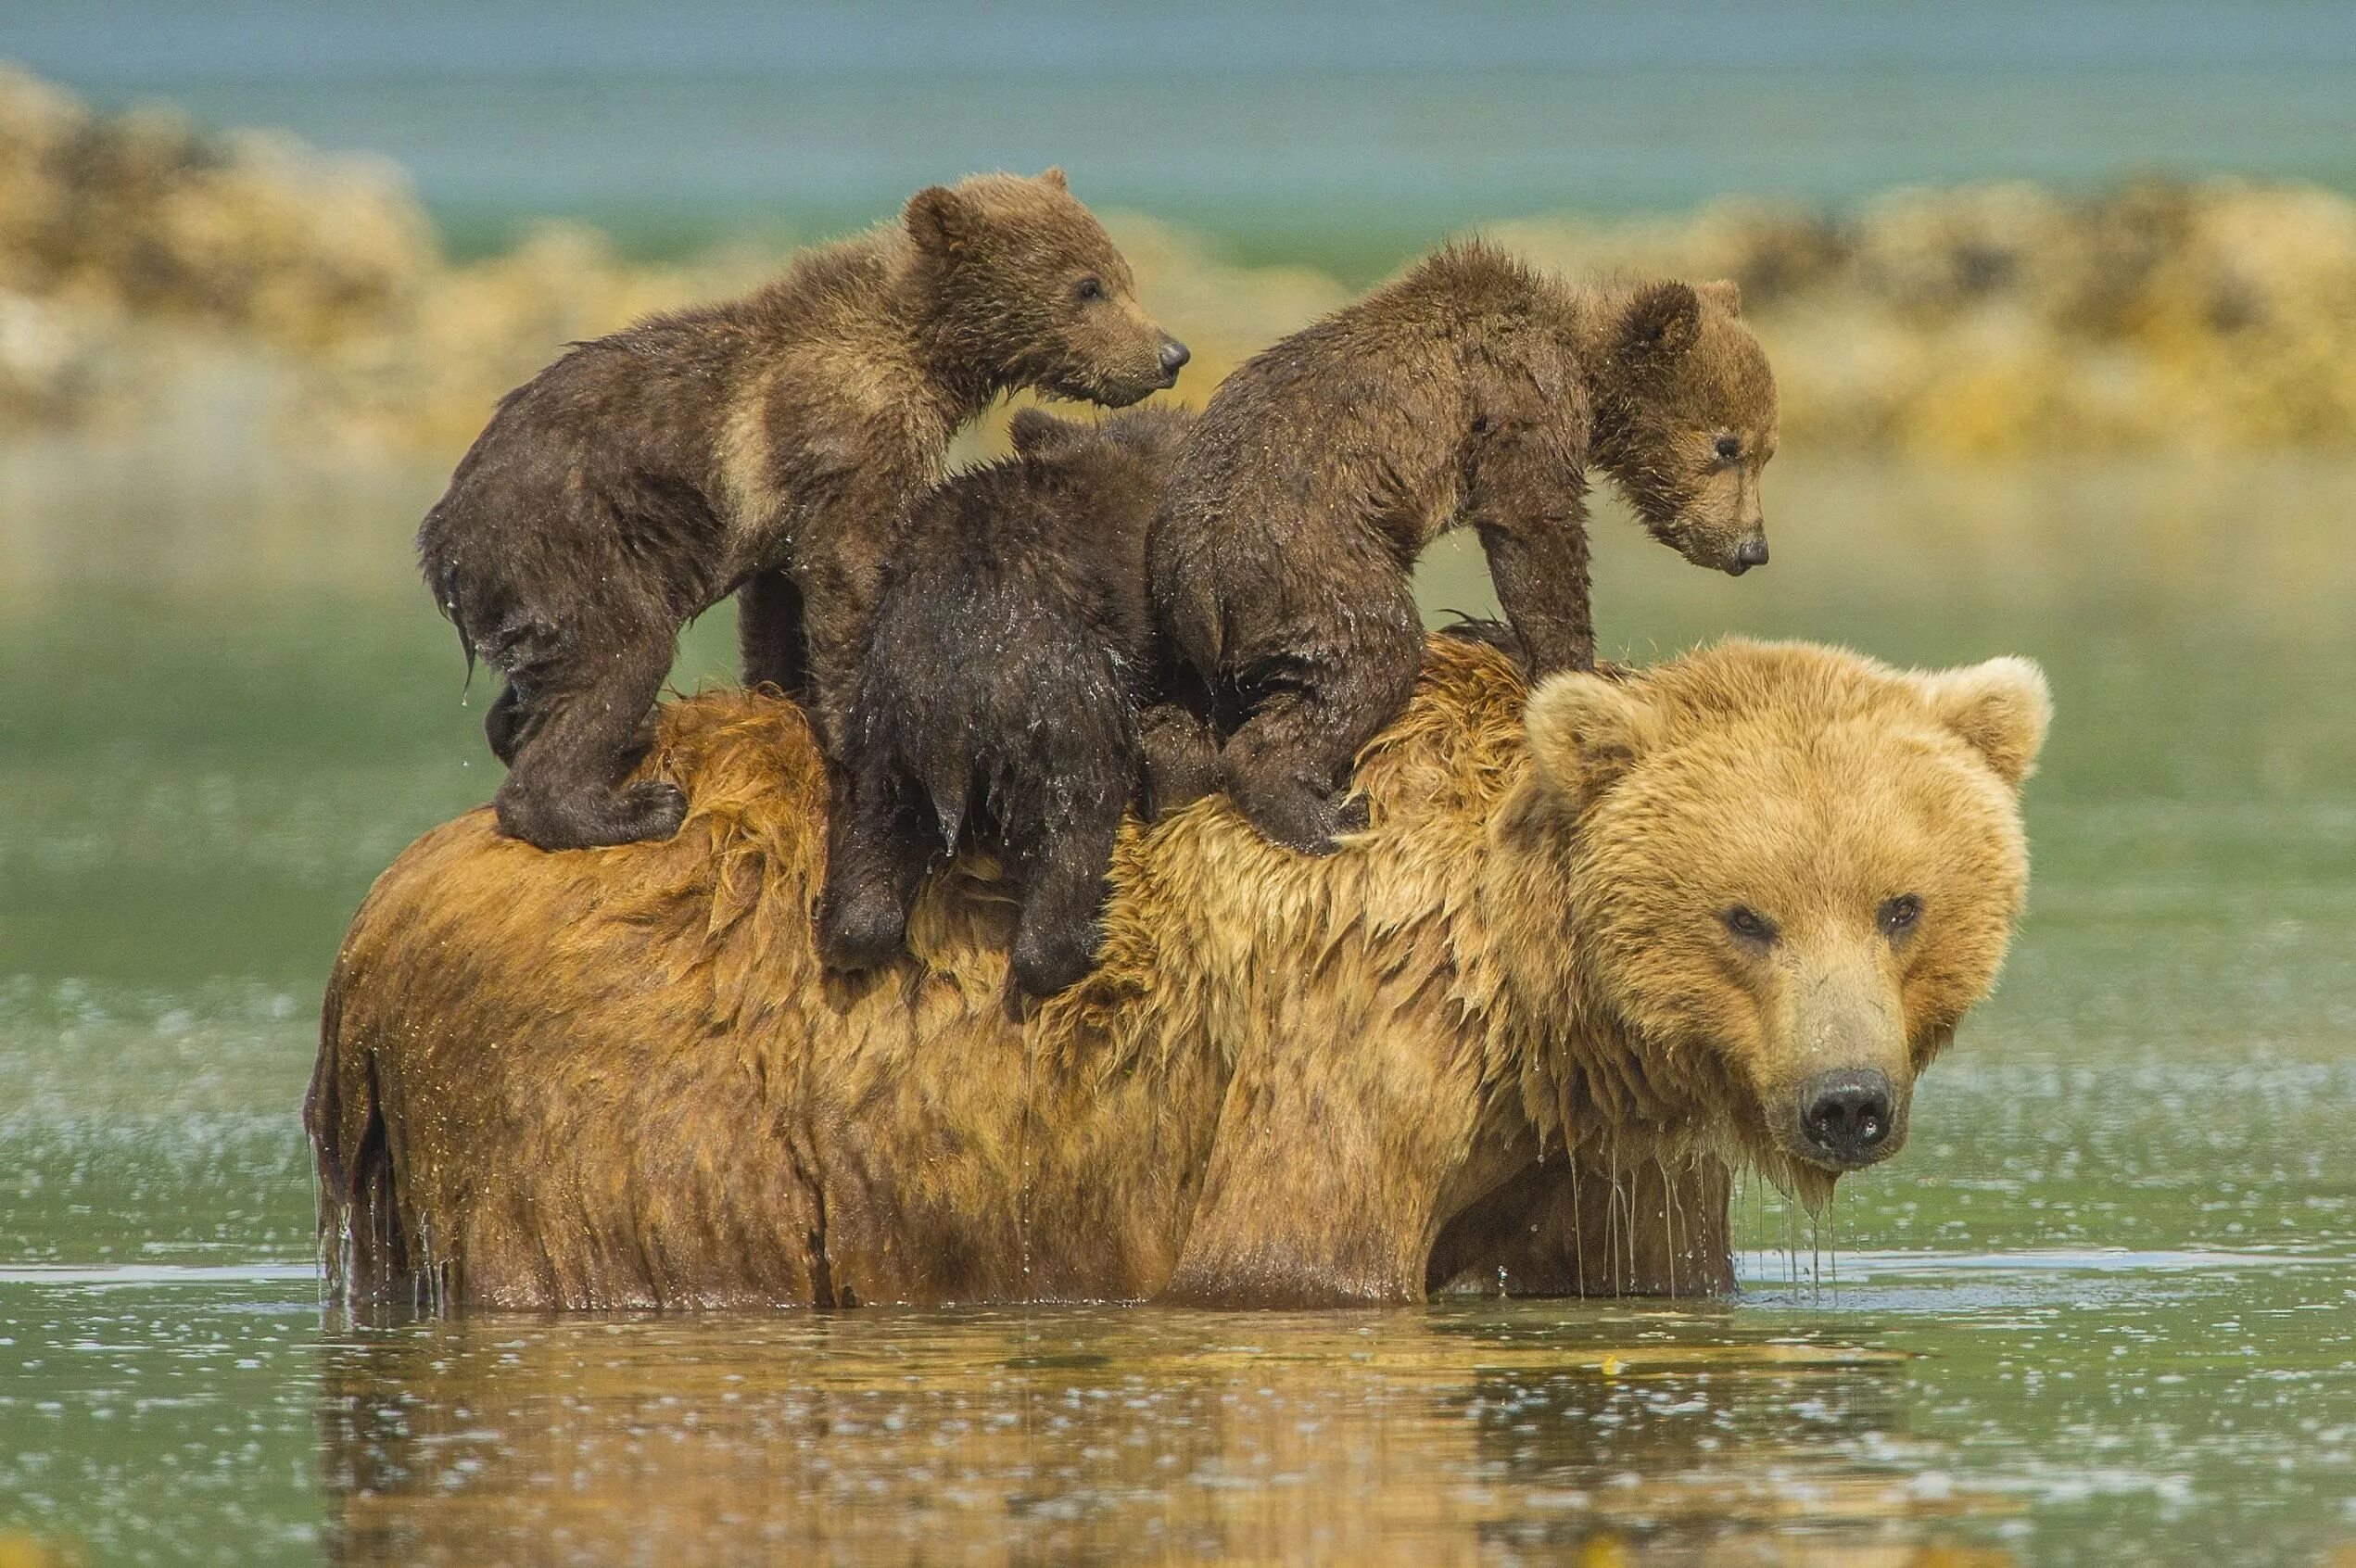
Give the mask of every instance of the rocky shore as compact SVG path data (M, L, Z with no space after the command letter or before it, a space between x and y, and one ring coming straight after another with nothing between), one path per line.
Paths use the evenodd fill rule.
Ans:
M1623 271L1734 277L1778 367L1791 441L1966 457L2060 451L2336 449L2356 446L2356 201L2322 188L2236 181L2152 180L2082 195L2016 183L1899 191L1837 216L1735 199L1677 217L1601 222L1552 216L1498 223L1489 234L1535 260L1577 274ZM135 429L226 401L235 433L256 446L445 458L463 447L499 397L571 340L607 332L644 311L742 288L775 268L775 254L733 250L671 266L628 261L594 230L563 222L537 226L505 255L453 263L399 171L378 161L325 155L270 133L205 132L165 111L101 115L38 78L0 67L0 432ZM1183 393L1197 401L1248 353L1348 297L1343 284L1310 269L1228 266L1194 237L1148 218L1111 213L1107 221L1134 261L1144 296L1197 351Z

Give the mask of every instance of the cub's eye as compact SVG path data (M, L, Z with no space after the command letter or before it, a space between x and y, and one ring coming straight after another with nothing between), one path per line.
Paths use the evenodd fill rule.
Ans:
M1922 909L1921 899L1913 893L1892 897L1882 904L1879 914L1879 924L1885 934L1894 940L1908 933L1918 924Z
M1732 436L1722 436L1716 439L1715 449L1719 459L1730 462L1740 458L1742 447L1739 437Z
M1723 914L1722 920L1732 933L1746 942L1761 944L1770 943L1776 940L1778 930L1771 921L1744 905L1735 905Z
M1105 291L1101 280L1094 275L1081 279L1073 287L1074 297L1084 302L1103 298Z

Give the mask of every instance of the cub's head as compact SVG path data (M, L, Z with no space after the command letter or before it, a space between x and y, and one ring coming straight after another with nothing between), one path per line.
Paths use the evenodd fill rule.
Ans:
M1641 287L1623 308L1611 328L1608 354L1598 389L1596 460L1615 478L1650 532L1696 563L1739 575L1768 560L1759 480L1778 441L1777 388L1763 350L1740 316L1740 294L1734 283L1724 281L1695 285L1673 282Z
M1840 650L1730 640L1623 681L1581 673L1553 677L1527 704L1527 742L1536 765L1522 801L1520 831L1552 843L1542 880L1564 899L1562 925L1537 937L1569 951L1554 1003L1643 1056L1645 1071L1691 1115L1729 1118L1731 1143L1813 1202L1843 1172L1888 1158L1905 1144L1914 1081L1992 985L2026 891L2027 860L2017 797L2043 742L2051 707L2036 666L2014 657L1938 673L1905 673Z
M1034 407L1016 412L1008 425L1009 440L1017 455L1027 460L1050 461L1090 450L1111 450L1163 471L1173 465L1178 449L1196 421L1192 411L1175 408L1151 408L1115 414L1096 422L1065 419Z
M1138 302L1129 267L1092 213L1069 193L1062 171L1052 169L1034 179L989 174L918 192L905 209L904 222L926 266L923 273L944 343L968 374L994 387L1029 386L1054 396L1120 407L1173 385L1188 350L1148 318Z

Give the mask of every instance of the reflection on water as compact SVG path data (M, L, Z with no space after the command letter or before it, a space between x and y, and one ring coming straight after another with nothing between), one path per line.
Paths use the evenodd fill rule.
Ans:
M21 593L0 626L0 1563L1184 1560L1647 1563L2323 1562L2356 1539L2356 638L2344 467L1938 472L1779 462L1769 493L1776 565L1736 583L1693 571L1616 521L1599 528L1598 601L1606 643L1641 654L1727 628L1841 639L1908 663L2031 652L2052 673L2060 717L2027 807L2037 866L2032 908L2001 991L1924 1080L1911 1146L1811 1222L1754 1182L1737 1195L1746 1289L1731 1307L1450 1300L1424 1310L1291 1318L1116 1309L352 1323L323 1318L312 1273L312 1190L295 1118L334 943L368 880L419 829L487 795L491 778L452 641L406 574L414 486L267 511L198 490L143 514L125 480L104 527L159 533L143 598L77 552L85 489L6 491L0 534ZM214 562L243 550L271 598L200 601L174 563ZM730 628L717 614L690 637L683 682L726 669ZM1430 574L1432 604L1481 606L1463 559Z
M1463 1311L1260 1317L1138 1311L811 1316L746 1322L471 1322L422 1327L328 1350L323 1373L325 1478L346 1561L392 1563L501 1557L610 1560L646 1550L716 1562L779 1553L795 1560L1074 1561L1121 1556L1218 1561L1471 1562L1491 1545L1559 1546L1641 1526L1666 1554L1802 1517L1869 1539L1957 1511L1957 1498L1861 1459L1857 1443L1903 1423L1897 1353L1768 1337L1769 1326L1666 1314Z
M346 1563L1137 1561L1919 1564L2205 1561L2259 1537L2265 1561L2300 1562L2356 1533L2345 1506L2356 1429L2356 1272L2345 1258L2302 1262L2223 1254L2142 1258L2054 1250L2035 1257L1852 1253L1841 1285L1788 1285L1780 1258L1734 1307L1454 1300L1426 1309L1281 1315L1122 1309L419 1320L322 1323L309 1282L265 1271L148 1269L0 1279L0 1339L22 1365L0 1409L16 1447L0 1463L0 1495L38 1529L70 1523L103 1561L323 1561Z

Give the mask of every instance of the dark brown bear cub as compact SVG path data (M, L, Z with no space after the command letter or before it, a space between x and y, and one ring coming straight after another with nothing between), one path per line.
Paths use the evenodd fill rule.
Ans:
M1057 171L1032 180L994 174L918 193L898 222L806 254L779 279L744 298L655 317L572 350L503 400L419 532L426 580L467 648L506 677L485 726L493 750L511 769L494 800L501 829L548 850L668 838L685 815L681 792L660 780L620 786L643 747L645 726L683 624L741 585L748 677L807 693L823 735L834 738L864 645L879 577L903 509L938 478L952 433L1002 391L1020 386L1120 406L1172 385L1186 352L1143 314L1124 260Z
M1651 532L1698 563L1739 574L1767 560L1758 482L1777 438L1776 385L1729 283L1574 288L1477 243L1443 247L1391 284L1264 351L1227 379L1210 401L1168 487L1150 546L1151 587L1165 631L1210 688L1222 735L1222 781L1237 806L1273 841L1320 854L1352 822L1343 804L1356 752L1405 707L1420 668L1425 639L1410 585L1413 563L1438 532L1466 523L1479 531L1502 613L1536 673L1593 666L1585 494L1590 463L1616 480Z
M1139 712L1159 657L1144 580L1146 529L1192 416L1171 411L1138 411L1082 426L1029 410L1012 424L1017 456L947 481L915 508L880 602L877 626L850 714L819 919L820 950L830 967L855 969L889 964L902 953L908 912L928 867L969 841L996 848L1020 903L1011 968L1025 993L1048 995L1082 979L1095 964L1104 886L1121 818L1148 771L1166 786L1173 770L1202 776L1170 787L1190 795L1209 789L1212 759L1208 731L1181 722L1150 738L1140 733Z

